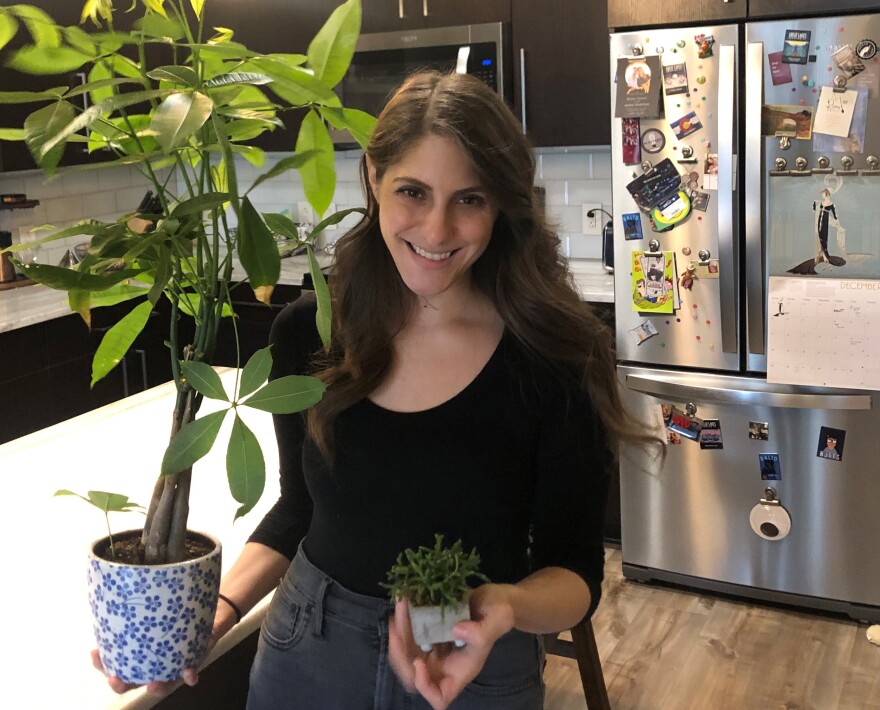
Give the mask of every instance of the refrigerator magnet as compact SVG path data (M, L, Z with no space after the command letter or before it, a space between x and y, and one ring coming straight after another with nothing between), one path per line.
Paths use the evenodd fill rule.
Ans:
M785 38L782 53L781 62L788 64L807 64L809 56L809 47L811 31L807 30L790 30L785 31Z
M698 58L703 59L708 58L713 56L713 46L715 41L713 35L699 34L693 37L698 49Z
M697 116L696 112L692 111L685 115L670 124L677 139L680 140L702 128L702 124Z
M749 439L766 441L769 440L769 423L765 422L749 421Z
M643 238L641 219L640 213L624 213L622 216L622 220L625 240L642 240Z
M781 480L781 467L780 458L778 453L759 453L759 462L762 480Z
M710 197L708 193L695 190L691 194L692 208L706 213Z
M688 93L688 78L686 64L684 63L664 64L662 68L664 81L664 90L667 96Z
M865 70L865 66L856 51L850 44L846 44L832 54L832 57L838 67L844 74L847 79L851 78Z
M838 461L842 461L844 444L846 434L845 430L836 429L824 426L820 428L820 434L817 446L817 456L823 458Z
M692 417L682 410L675 407L673 407L668 429L679 434L684 437L693 440L698 440L703 425L703 421L696 417Z
M658 334L656 327L649 321L644 321L643 323L629 331L636 345L640 345L645 341Z
M715 419L704 419L702 425L699 436L700 449L723 449L723 442L720 421Z
M622 152L624 164L629 165L641 164L640 119L636 117L630 118L622 118Z
M877 53L877 43L870 39L862 39L856 46L856 54L863 60L868 60L873 58Z
M782 85L792 83L793 77L790 65L782 61L783 51L778 51L767 54L769 64L771 80L774 86Z

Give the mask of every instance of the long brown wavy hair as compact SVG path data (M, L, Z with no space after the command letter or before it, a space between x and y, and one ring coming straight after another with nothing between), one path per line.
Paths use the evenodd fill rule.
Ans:
M309 413L309 433L325 456L332 458L334 417L375 390L388 372L393 356L393 337L402 330L416 303L416 296L405 286L384 243L379 226L379 207L369 185L366 158L375 166L377 179L421 139L431 134L456 140L471 160L484 187L500 208L488 247L472 267L473 283L493 302L506 327L530 354L564 378L572 372L589 395L603 424L610 453L615 457L621 440L646 444L660 441L625 413L619 396L612 333L578 295L565 259L558 253L558 238L548 225L533 190L535 163L532 149L507 105L481 81L468 75L422 71L411 75L396 91L380 115L361 164L361 182L366 198L366 215L356 227L338 240L330 285L333 316L333 344L316 375L329 385L323 399Z

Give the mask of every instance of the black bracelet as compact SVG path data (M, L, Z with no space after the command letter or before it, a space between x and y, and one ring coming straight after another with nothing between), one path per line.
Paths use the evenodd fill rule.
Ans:
M236 617L236 623L241 622L243 616L241 611L239 607L230 599L226 596L218 592L218 598L221 599L229 605L233 611Z

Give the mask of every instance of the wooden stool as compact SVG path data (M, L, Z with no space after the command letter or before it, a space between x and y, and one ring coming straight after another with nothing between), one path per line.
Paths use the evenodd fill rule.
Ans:
M598 651L590 619L571 629L572 641L560 639L554 634L545 635L545 648L548 653L576 659L583 687L588 710L611 710Z

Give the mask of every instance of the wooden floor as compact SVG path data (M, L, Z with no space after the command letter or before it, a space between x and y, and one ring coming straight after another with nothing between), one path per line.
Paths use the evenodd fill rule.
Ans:
M866 626L846 619L796 611L624 580L621 573L621 552L608 547L603 599L592 621L613 710L835 710L880 709L880 647L866 641ZM586 706L575 660L549 654L545 675L547 690L545 710L583 710Z

